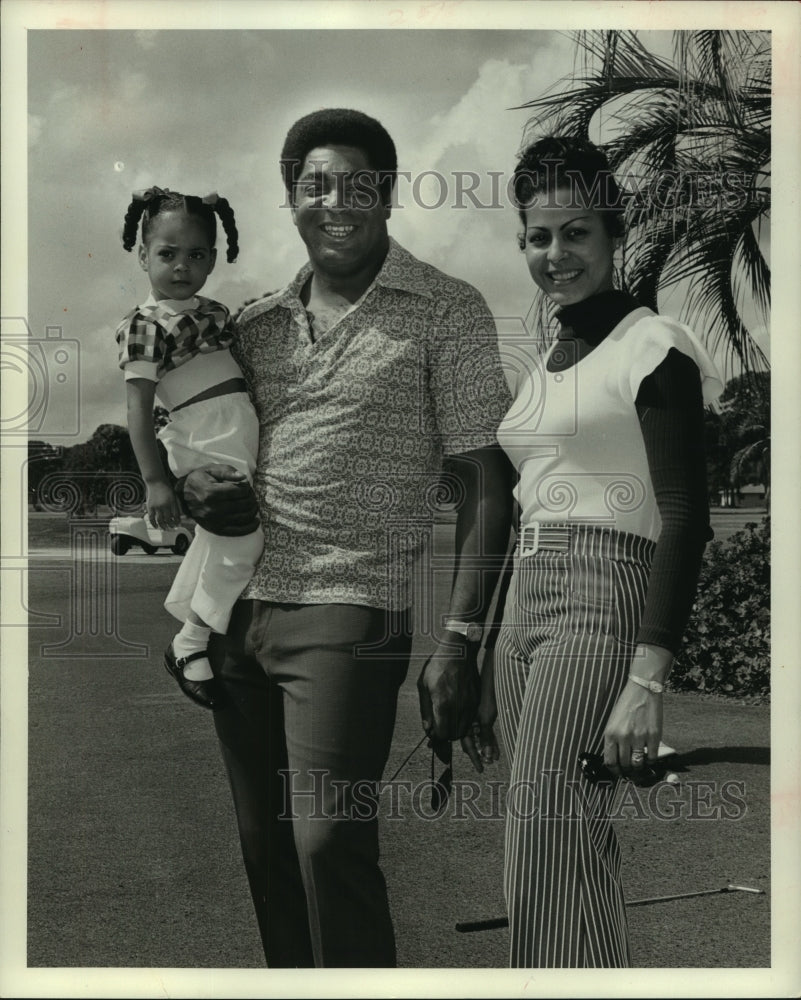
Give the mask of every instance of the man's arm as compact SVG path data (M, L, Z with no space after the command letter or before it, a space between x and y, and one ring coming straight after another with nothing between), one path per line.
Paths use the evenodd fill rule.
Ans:
M514 470L499 446L489 446L458 456L453 456L455 471L463 483L464 499L457 514L453 579L447 618L470 622L485 623L507 550L512 520ZM457 633L445 631L432 656L426 661L418 681L418 688L423 726L430 735L441 740L456 740L467 733L474 719L479 699L479 681L477 663L479 644Z

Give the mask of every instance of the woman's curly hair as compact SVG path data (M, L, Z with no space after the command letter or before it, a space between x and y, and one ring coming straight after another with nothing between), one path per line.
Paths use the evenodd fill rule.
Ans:
M548 136L539 139L525 148L514 171L512 183L513 201L525 226L525 211L539 195L552 193L559 188L571 191L571 202L600 211L607 231L612 237L622 237L624 233L624 216L626 196L614 177L607 158L601 149L588 140L570 137Z

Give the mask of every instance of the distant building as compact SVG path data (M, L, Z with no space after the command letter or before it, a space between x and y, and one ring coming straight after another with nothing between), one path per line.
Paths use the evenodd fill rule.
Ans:
M766 500L766 493L765 486L760 484L741 485L737 490L718 491L719 503L720 507L755 508L764 508Z

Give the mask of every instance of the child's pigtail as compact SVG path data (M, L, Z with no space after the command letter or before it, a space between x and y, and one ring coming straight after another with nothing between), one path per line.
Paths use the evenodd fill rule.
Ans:
M130 252L136 244L139 224L142 215L147 205L147 201L140 197L134 195L125 215L122 237L123 246L125 250Z
M203 203L210 205L220 218L227 237L227 261L230 263L235 261L239 253L238 240L238 233L235 221L234 211L227 200L214 193L202 198Z
M133 192L132 199L125 216L122 238L124 249L130 252L136 243L139 222L146 209L152 204L158 206L162 199L170 197L169 189L163 189L153 186L145 190Z

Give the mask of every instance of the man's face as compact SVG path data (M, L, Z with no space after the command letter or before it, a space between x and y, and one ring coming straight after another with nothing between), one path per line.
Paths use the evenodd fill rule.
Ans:
M315 271L334 279L355 276L362 271L373 269L382 262L388 247L387 221L391 208L382 202L377 176L362 150L353 146L332 145L312 149L306 157L293 192L293 220L306 246Z

